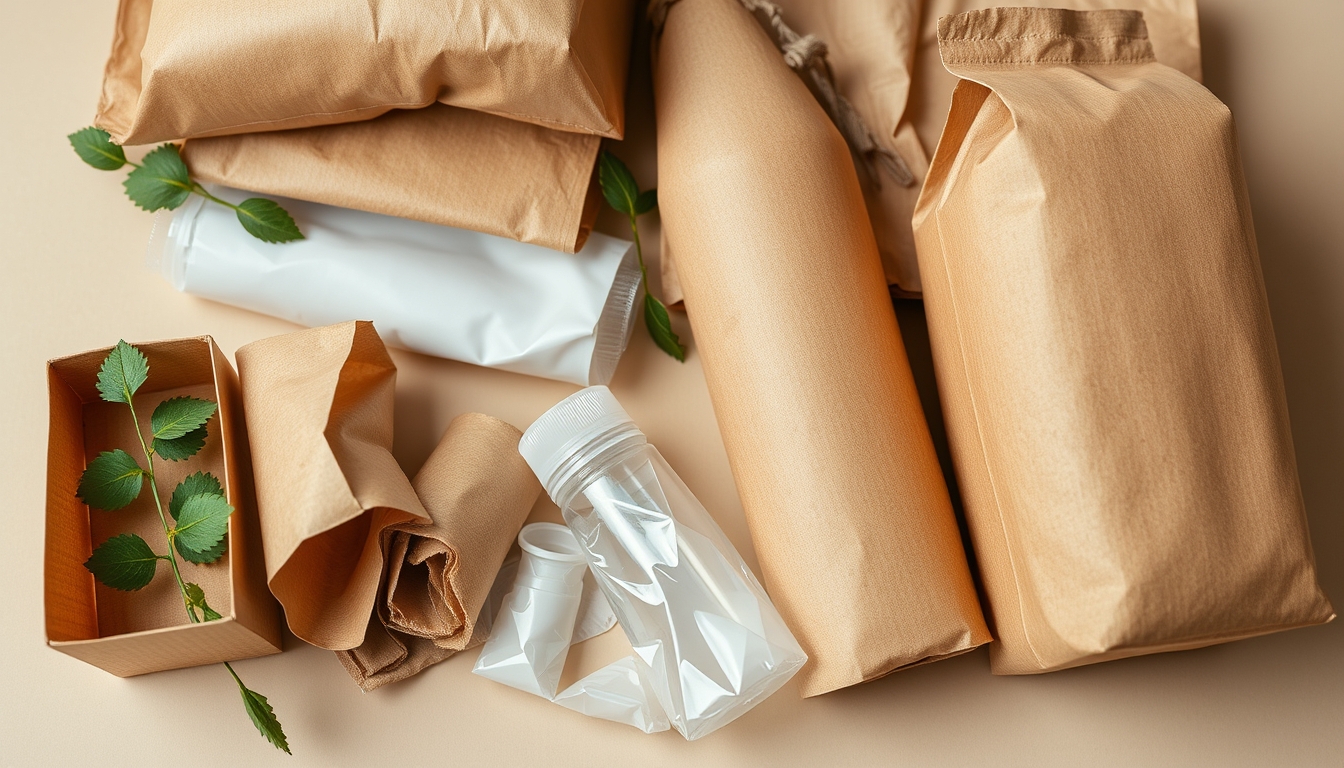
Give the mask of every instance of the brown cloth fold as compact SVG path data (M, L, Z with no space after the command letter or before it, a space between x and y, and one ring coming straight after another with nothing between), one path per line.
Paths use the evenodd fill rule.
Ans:
M362 643L383 570L380 531L401 523L428 521L428 516L392 453L393 393L397 370L371 323L359 321L295 332L247 344L236 353L249 437L268 581L295 635L313 645L334 650L350 649Z
M503 3L475 0L452 3L426 3L415 0L291 0L278 4L265 0L122 0L96 121L118 144L141 144L195 137L295 128L365 120L395 109L424 107L437 101L561 130L621 137L633 0L531 0Z
M474 634L475 623L502 563L542 488L516 449L521 433L513 426L488 416L471 413L456 418L412 483L430 517L430 524L404 523L385 528L380 536L387 569L362 645L336 654L357 683L366 691L404 679L480 641Z
M1292 443L1287 407L1231 114L1211 93L1186 75L1156 62L1139 12L1008 8L944 17L939 26L943 60L961 80L914 219L939 390L965 510L998 641L991 648L991 668L998 674L1036 673L1153 652L1191 648L1331 620L1334 611L1318 585Z
M769 594L811 659L799 675L803 695L815 695L878 677L900 668L964 652L989 641L953 514L906 358L849 149L816 101L751 16L734 0L681 0L667 10L655 72L661 216L666 238L677 254L681 282L716 413Z
M591 232L600 205L594 170L601 137L563 132L480 112L437 104L422 109L394 111L370 120L344 124L197 139L186 142L182 154L196 179L248 190L484 232L571 253L580 249Z

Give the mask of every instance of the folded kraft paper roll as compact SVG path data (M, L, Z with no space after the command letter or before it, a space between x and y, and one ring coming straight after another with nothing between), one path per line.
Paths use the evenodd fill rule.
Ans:
M718 419L769 594L811 660L798 675L803 695L815 695L874 678L907 666L967 651L990 640L978 605L958 531L902 345L849 149L801 80L789 70L769 38L736 0L682 0L669 7L657 54L655 81L661 214L664 231L676 253L688 309Z
M292 130L242 134L193 140L184 145L182 154L196 179L243 189L482 232L571 253L581 249L592 229L599 207L599 193L593 181L600 136L563 132L467 109L437 104L422 109L393 111L372 120Z
M562 130L619 138L623 131L623 107L632 20L632 0L529 0L505 3L474 0L446 4L399 0L298 0L276 5L266 0L122 0L96 121L118 144L142 144L176 139L324 125L370 119L393 109L424 107L437 101Z
M500 567L542 488L516 448L522 433L509 424L482 414L468 413L454 420L412 484L431 520L427 526L413 522L390 526L381 532L381 545L387 568L362 645L336 654L357 683L366 691L407 678L478 641L473 631Z
M240 348L236 354L248 428L269 588L283 606L290 629L302 640L334 651L354 648L363 643L383 571L382 531L397 524L430 522L430 517L392 455L393 396L396 368L370 322L350 322L263 339Z
M998 640L990 649L994 673L1036 673L1146 653L1191 648L1326 621L1334 614L1317 581L1296 468L1286 403L1233 124L1227 108L1191 78L1155 61L1140 13L997 8L944 18L939 31L944 63L961 80L914 219L937 379L965 509Z

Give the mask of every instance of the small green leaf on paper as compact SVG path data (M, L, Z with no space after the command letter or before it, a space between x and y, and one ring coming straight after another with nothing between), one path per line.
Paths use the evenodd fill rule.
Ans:
M101 364L97 380L97 387L103 399L109 402L127 403L138 389L147 379L149 367L147 360L138 349L121 339Z
M640 195L638 185L628 167L618 158L606 150L602 150L599 157L599 181L605 199L615 210L633 217L638 215L637 201Z
M249 689L239 681L238 683L246 711L257 729L270 743L287 754L291 754L283 729L266 697Z
M204 425L215 412L217 407L215 403L192 397L182 396L165 400L156 407L151 418L151 427L154 440L172 440L183 436Z
M234 509L221 494L203 493L188 498L181 507L172 536L179 552L190 561L198 563L210 562L220 556L215 551L227 532L228 519Z
M159 558L142 538L134 534L123 534L109 539L99 546L83 564L99 581L109 587L124 591L134 591L143 588L152 581Z
M173 461L180 461L191 457L201 450L208 435L208 429L205 424L178 438L170 440L154 439L152 444L154 453L163 458Z
M644 306L644 316L647 327L657 346L665 352L681 362L685 362L685 349L681 344L677 335L672 329L668 312L664 304L656 297L646 291Z
M123 149L112 141L107 131L94 127L87 127L67 136L68 140L80 158L87 164L97 169L109 171L123 167L127 162Z
M175 489L170 499L169 512L174 520L178 519L182 507L188 498L203 493L209 494L224 495L220 481L211 474L206 472L197 472L186 477Z
M150 152L143 158L141 167L134 169L123 183L127 195L136 206L148 211L164 209L173 210L185 202L192 190L192 184L187 167L175 145L165 144Z
M276 202L263 198L249 198L238 205L237 218L245 229L256 238L268 243L282 243L305 239L303 235L288 212Z
M120 449L101 454L90 462L81 477L76 496L93 508L111 511L122 509L136 499L142 488L144 472L132 456Z

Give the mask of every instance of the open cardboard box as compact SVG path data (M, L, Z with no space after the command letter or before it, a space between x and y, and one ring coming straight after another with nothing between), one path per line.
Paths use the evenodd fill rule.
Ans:
M145 463L126 404L103 402L96 388L97 373L110 347L49 361L47 367L50 406L45 545L45 620L48 645L121 677L277 653L282 649L278 607L267 586L236 372L209 336L136 344L149 361L149 377L135 396L136 413L146 434L153 409L163 400L186 394L218 403L218 412L208 423L208 438L202 451L182 462L154 459L158 488L165 508L173 489L188 474L206 470L219 479L235 512L230 516L227 553L213 564L196 565L177 557L184 580L201 585L211 606L224 618L194 625L188 617L168 563L160 563L153 582L137 592L123 592L98 584L83 564L97 544L120 533L137 533L158 553L168 548L148 482L132 505L117 511L91 510L75 494L87 462L101 452L121 448Z

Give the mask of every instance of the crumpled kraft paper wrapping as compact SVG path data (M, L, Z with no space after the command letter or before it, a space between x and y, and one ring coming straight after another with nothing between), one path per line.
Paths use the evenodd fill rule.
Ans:
M429 522L429 516L392 455L393 396L396 368L371 323L359 321L300 331L247 344L236 352L247 422L269 586L284 609L289 626L297 637L325 649L346 650L362 644L383 572L382 530L401 524Z
M1233 124L1227 108L1187 75L1155 62L1141 16L1136 12L997 9L944 18L939 25L945 63L961 81L915 217L930 334L944 414L971 533L999 642L991 647L992 671L1002 674L1034 673L1146 653L1195 647L1330 620L1334 614L1317 581L1297 474L1286 403Z
M632 0L465 0L453 3L428 3L415 0L291 0L280 5L266 0L122 0L96 121L119 144L142 144L185 138L304 127L369 119L393 109L424 107L436 101L559 129L619 138L623 132L623 109L632 15Z
M237 188L483 232L572 253L580 249L590 233L599 208L599 194L593 179L600 136L562 132L475 111L438 104L421 109L393 111L371 120L335 125L190 140L183 148L183 156L196 178Z
M849 150L819 105L738 0L680 0L668 10L655 75L661 215L664 231L676 254L688 310L717 416L769 594L811 659L799 675L803 695L815 695L884 675L899 668L963 652L989 641L948 497L903 348Z
M430 518L430 524L404 523L384 528L380 537L387 568L363 643L352 650L336 652L342 663L364 691L404 679L480 641L473 629L506 555L542 488L516 449L521 435L515 427L486 415L469 413L454 420L412 484Z

